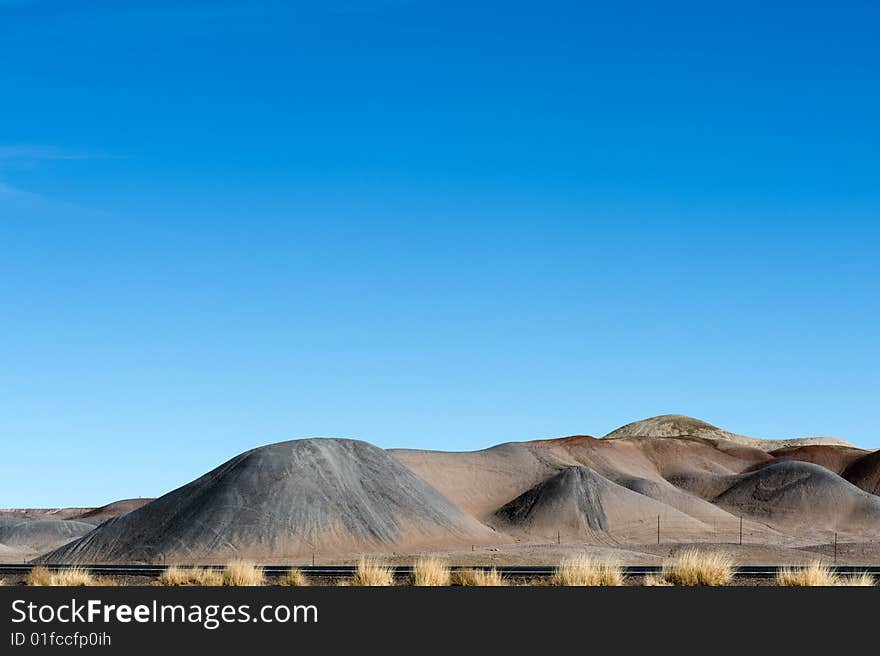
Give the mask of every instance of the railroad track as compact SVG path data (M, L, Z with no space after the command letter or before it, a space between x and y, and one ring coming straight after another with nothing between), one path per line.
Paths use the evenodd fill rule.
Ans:
M43 566L51 570L61 570L76 567L97 575L109 576L118 575L157 577L168 567L164 565L76 565L52 564ZM521 578L536 578L549 577L555 572L555 566L494 566L504 576ZM306 574L318 577L351 577L356 570L355 566L296 566ZM749 578L775 578L782 566L741 566L736 569L735 576ZM866 572L880 577L880 566L832 566L832 570L842 575ZM641 576L660 573L662 566L624 566L623 571L626 576ZM0 564L0 573L27 573L38 565L26 564ZM267 565L262 567L267 575L281 575L295 565ZM394 568L398 578L412 574L412 566L399 566ZM453 566L452 569L492 569L493 566ZM199 566L221 570L224 565L199 565Z

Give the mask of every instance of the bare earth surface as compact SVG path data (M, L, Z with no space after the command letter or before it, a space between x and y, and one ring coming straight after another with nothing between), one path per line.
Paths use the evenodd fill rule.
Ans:
M682 545L693 544L730 551L739 564L798 564L826 558L840 564L880 564L879 456L835 438L763 439L744 437L678 414L631 423L600 439L586 436L502 444L485 450L461 453L414 450L384 451L361 441L329 439L296 440L267 446L243 453L198 479L155 500L127 500L99 509L0 511L0 561L40 555L47 562L137 562L218 563L238 556L266 563L345 563L370 553L403 563L421 553L440 553L459 564L550 564L573 554L587 553L629 564L657 564Z

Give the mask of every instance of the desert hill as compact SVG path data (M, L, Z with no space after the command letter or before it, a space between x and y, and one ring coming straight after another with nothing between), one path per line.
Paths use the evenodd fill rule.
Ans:
M484 544L499 539L491 530L466 513L381 449L364 442L338 439L306 439L269 445L243 453L200 478L129 513L106 522L82 538L45 556L47 562L110 562L166 560L176 562L236 557L295 557L315 553L349 553Z
M15 558L22 556L34 556L64 544L87 533L94 527L88 523L70 520L48 519L32 519L0 518L0 543L7 554L15 554Z
M717 505L754 517L759 517L776 526L793 525L794 533L806 518L810 530L823 529L831 531L843 531L854 534L875 535L880 531L880 497L867 493L824 467L811 463L792 461L783 461L770 464L756 471L732 477L730 486L713 500Z
M831 437L811 437L776 439L767 439L748 437L729 432L703 421L682 415L671 414L659 416L631 423L621 427L606 435L604 439L635 438L642 437L655 438L660 437L675 438L694 437L714 441L726 441L769 451L785 447L813 445L830 445L852 447L850 443L840 439Z
M880 493L880 451L875 451L863 455L859 458L851 462L842 473L843 477L858 487L872 494L876 494Z
M73 518L79 521L97 525L111 518L120 516L139 508L154 500L147 498L133 498L131 499L122 499L100 507L92 509L77 515Z
M568 538L594 542L601 541L608 535L622 535L639 524L652 529L658 516L664 516L666 520L685 530L698 531L705 528L699 521L665 504L608 480L588 467L568 467L504 505L494 514L499 526L517 532L542 534L551 538L559 530Z
M840 475L853 463L865 456L865 451L858 448L834 445L808 445L804 446L783 447L769 452L775 460L796 460L820 465Z
M880 537L880 457L833 438L767 439L744 437L689 417L667 415L628 424L602 438L583 436L506 443L478 451L457 453L407 449L383 450L364 442L339 439L308 439L277 443L245 452L190 483L138 508L144 500L130 500L80 514L81 521L106 522L43 557L49 562L202 562L244 557L264 560L396 552L469 550L478 545L545 544L556 541L612 546L656 543L659 523L664 542L723 542L739 538L740 529L750 540L787 546L817 544L839 532L857 541Z

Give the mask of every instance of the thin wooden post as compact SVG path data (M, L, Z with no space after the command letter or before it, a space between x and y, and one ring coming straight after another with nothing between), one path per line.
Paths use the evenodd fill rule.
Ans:
M657 544L659 545L661 541L660 539L661 523L661 517L662 516L658 515L657 522Z

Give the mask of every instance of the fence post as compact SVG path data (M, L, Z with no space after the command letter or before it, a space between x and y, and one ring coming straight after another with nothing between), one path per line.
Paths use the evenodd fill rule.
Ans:
M659 545L661 542L660 538L661 524L661 517L662 516L658 515L657 522L657 544Z

